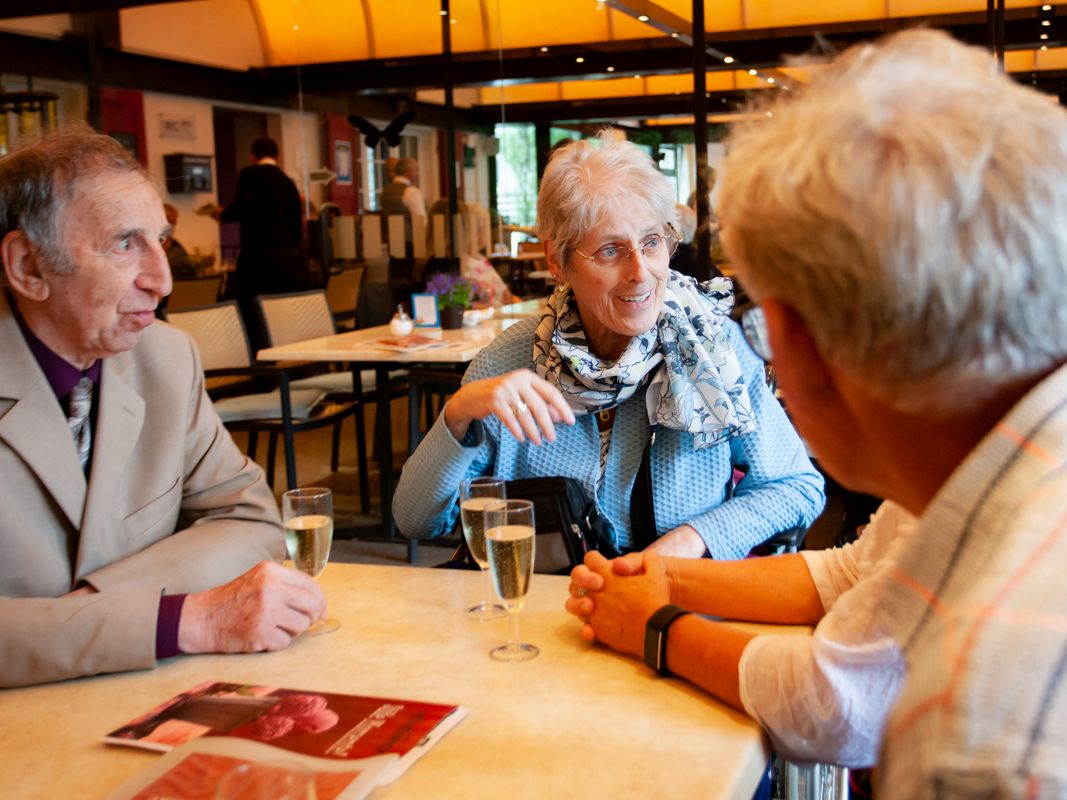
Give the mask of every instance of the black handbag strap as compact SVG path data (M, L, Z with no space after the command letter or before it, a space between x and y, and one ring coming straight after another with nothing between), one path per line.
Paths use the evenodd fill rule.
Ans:
M658 538L655 521L652 480L650 462L650 451L656 435L654 428L650 433L649 439L644 450L640 466L634 484L630 501L631 537L632 549L637 551L644 550Z

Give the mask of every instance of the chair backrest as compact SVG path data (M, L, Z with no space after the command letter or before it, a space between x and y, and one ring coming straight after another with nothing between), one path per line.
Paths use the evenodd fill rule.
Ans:
M326 291L328 304L331 311L335 316L348 317L354 316L358 294L363 275L364 268L358 267L345 270L339 273L331 274L326 285Z
M165 313L167 322L189 334L194 340L200 353L204 371L239 369L252 367L249 343L236 302L229 301L219 304L179 310L168 308Z
M518 243L517 252L520 255L535 256L540 255L544 255L545 249L543 243L538 241L526 241Z
M168 300L167 307L171 309L199 307L217 303L223 279L223 274L200 278L190 278L174 279L173 288Z
M300 293L258 296L257 298L269 346L279 346L309 339L334 335L336 329L325 290L316 290Z

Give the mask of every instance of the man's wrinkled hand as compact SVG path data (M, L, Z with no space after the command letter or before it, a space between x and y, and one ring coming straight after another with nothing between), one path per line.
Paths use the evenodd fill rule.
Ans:
M603 588L590 594L593 604L587 615L583 636L600 642L618 651L632 655L642 656L645 628L648 618L659 608L673 601L673 579L669 561L652 551L641 554L640 569L635 571L636 558L619 567L625 571L634 570L631 574L620 574L613 568L614 564L603 559L603 564L591 568L603 579ZM591 566L587 557L586 565Z
M284 649L290 642L324 614L326 606L325 599L317 584L308 576L270 561L264 561L232 581L216 588L187 596L182 610L178 634L178 645L184 653L229 653Z

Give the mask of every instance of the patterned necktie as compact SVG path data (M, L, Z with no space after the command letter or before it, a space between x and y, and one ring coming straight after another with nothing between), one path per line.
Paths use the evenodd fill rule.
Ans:
M92 381L86 377L82 377L70 393L68 424L77 449L81 465L84 471L88 466L91 447L90 413L92 404Z

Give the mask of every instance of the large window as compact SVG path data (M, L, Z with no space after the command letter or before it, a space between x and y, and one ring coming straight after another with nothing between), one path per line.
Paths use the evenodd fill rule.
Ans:
M508 225L533 226L536 220L537 175L534 126L529 124L506 124L495 126L495 136L501 141L497 161L497 197L498 211Z

